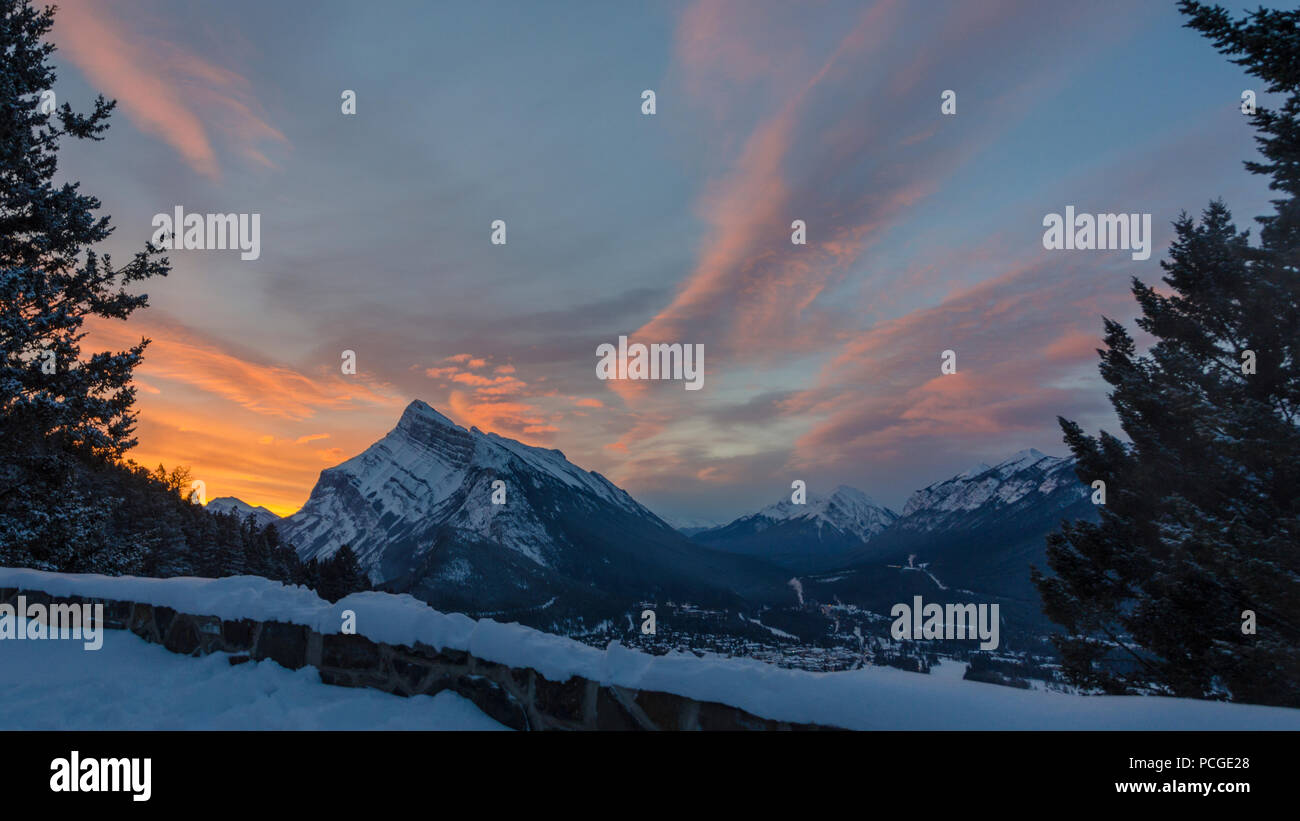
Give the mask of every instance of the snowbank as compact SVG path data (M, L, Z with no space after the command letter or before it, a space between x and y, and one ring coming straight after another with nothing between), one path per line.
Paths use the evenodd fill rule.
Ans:
M250 661L233 667L222 652L195 659L178 655L129 633L108 630L102 650L87 654L76 641L2 641L0 650L0 730L506 730L467 699L448 690L431 696L405 698L371 689L340 688L324 684L312 668L291 671L271 661Z
M605 651L522 626L441 613L410 596L372 592L355 594L331 605L303 587L290 587L258 577L156 579L58 574L0 567L0 587L40 590L56 596L79 596L154 604L186 613L232 619L274 620L302 624L322 634L339 633L344 610L355 611L357 632L378 642L465 650L479 658L517 668L532 668L551 681L563 681L575 675L607 685L671 693L700 701L720 702L778 721L824 724L854 729L1300 730L1300 710L1155 697L1077 696L965 681L950 675L925 675L878 667L848 672L820 673L783 669L753 660L695 656L679 653L653 657L613 643Z

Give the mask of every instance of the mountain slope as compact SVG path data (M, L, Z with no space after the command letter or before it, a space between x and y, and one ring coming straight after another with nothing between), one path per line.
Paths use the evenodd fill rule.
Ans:
M285 520L281 531L304 560L328 556L348 543L373 581L389 589L410 593L445 609L514 614L534 622L628 612L636 600L668 598L739 607L742 595L778 590L786 578L771 566L698 548L602 475L573 466L560 451L533 447L500 436L462 428L418 399L406 408L396 428L361 454L323 472L303 509Z
M1069 507L1088 494L1074 472L1074 463L1070 459L1046 456L1033 448L1020 452L992 467L982 464L951 479L931 485L914 493L905 506L896 533L919 533L977 529L1004 524L1025 514L1040 516Z
M691 539L697 543L720 550L759 557L801 572L833 563L836 559L862 550L866 544L890 526L899 517L894 512L878 504L856 489L841 485L828 495L810 495L805 504L795 504L788 500L783 500L722 526L695 533Z

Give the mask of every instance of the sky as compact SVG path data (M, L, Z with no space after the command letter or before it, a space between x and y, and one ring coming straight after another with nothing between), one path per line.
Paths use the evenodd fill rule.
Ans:
M848 483L898 511L912 491L1028 447L1066 456L1056 417L1119 432L1096 367L1103 315L1132 324L1131 276L1156 284L1175 218L1222 196L1243 228L1268 209L1266 183L1241 167L1256 152L1240 94L1259 85L1186 28L1172 2L755 2L749 0L637 3L240 2L61 0L54 31L57 99L84 111L99 92L119 103L105 141L64 145L59 172L100 198L116 229L103 248L124 259L152 237L156 213L259 213L261 256L244 261L237 250L174 250L170 276L143 284L151 305L125 321L95 323L87 350L153 340L138 371L138 463L189 466L210 497L233 495L285 515L304 504L320 472L360 452L391 429L410 400L421 398L460 424L560 450L675 522L721 522L787 497L796 478L814 494ZM636 342L704 345L704 387L598 379L596 349L624 335ZM1045 250L1043 217L1072 205L1079 212L1151 213L1155 242L1147 261L1122 250ZM942 351L955 351L957 373L940 373ZM506 244L491 243L492 221L506 221ZM791 243L792 221L805 221L807 244ZM943 91L956 92L956 114L941 113ZM342 351L356 353L356 374L342 373ZM343 91L356 92L356 114L342 113ZM641 113L644 90L655 91L655 114Z

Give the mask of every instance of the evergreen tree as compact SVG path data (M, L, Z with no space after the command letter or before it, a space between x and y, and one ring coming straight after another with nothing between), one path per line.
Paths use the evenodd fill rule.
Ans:
M42 93L53 89L56 76L48 60L55 47L43 39L52 27L54 8L34 9L29 0L0 0L0 425L0 561L24 560L49 569L81 569L88 565L87 545L100 544L109 517L95 487L86 487L81 465L119 458L132 445L134 389L129 382L146 344L145 340L125 351L82 354L87 318L124 319L147 302L147 296L128 293L127 285L169 272L167 261L149 243L126 264L116 269L107 255L101 257L92 248L113 232L108 218L95 216L101 202L80 192L79 183L54 184L59 146L64 139L100 140L114 105L98 96L89 114L76 114L67 103L51 112L43 111Z
M1300 267L1300 12L1259 10L1236 22L1222 9L1186 0L1179 5L1191 26L1284 99L1278 110L1259 109L1252 120L1264 162L1247 162L1248 171L1269 176L1275 212L1262 218L1258 245L1235 226L1226 205L1215 200L1196 221L1182 214L1164 271L1165 294L1134 279L1132 289L1142 313L1136 323L1156 341L1143 355L1122 325L1106 318L1100 374L1113 388L1110 398L1129 443L1103 432L1095 439L1064 418L1060 421L1083 482L1105 481L1106 500L1097 523L1071 522L1047 539L1052 577L1033 571L1047 615L1067 629L1055 639L1073 682L1113 693L1145 689L1177 695L1300 706L1300 430L1296 414L1300 401ZM1257 615L1256 633L1243 630L1246 610Z
M370 590L371 586L368 576L364 571L355 553L349 545L343 545L335 556L336 570L340 586L344 591L344 595Z
M352 593L370 589L369 583L353 550L345 543L330 557L319 564L319 576L316 586L317 594L331 602L337 601Z

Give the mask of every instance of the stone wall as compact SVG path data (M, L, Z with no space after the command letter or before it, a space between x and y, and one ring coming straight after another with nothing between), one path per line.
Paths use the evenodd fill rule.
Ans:
M464 651L378 643L360 635L320 634L305 626L274 621L226 620L140 603L51 596L40 591L0 587L0 603L15 604L20 592L30 604L103 604L107 629L126 629L173 652L196 656L218 651L231 654L230 664L268 659L290 669L314 666L325 684L352 687L370 687L403 696L430 695L449 689L474 702L484 713L508 727L520 730L777 730L829 728L767 720L726 704L698 701L669 693L631 690L577 677L552 682L531 668L514 668L480 659Z

